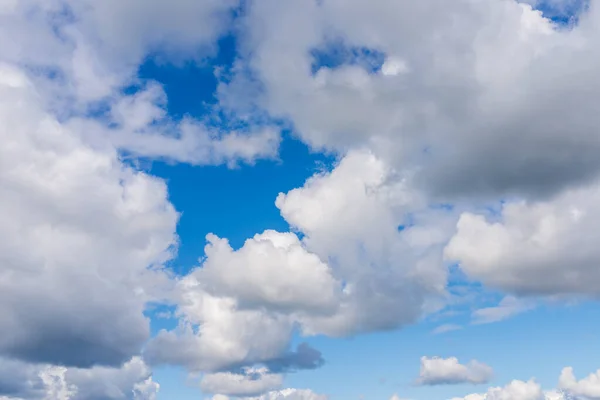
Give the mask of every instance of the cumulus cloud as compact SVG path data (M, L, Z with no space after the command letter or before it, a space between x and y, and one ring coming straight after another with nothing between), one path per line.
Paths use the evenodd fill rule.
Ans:
M600 399L600 370L590 374L586 377L578 381L575 377L572 367L565 367L562 371L559 378L557 388L552 390L543 390L541 386L533 379L526 381L514 380L503 387L490 387L486 393L472 394L459 398L454 398L451 400L591 400Z
M447 194L464 193L474 194L516 192L536 195L553 192L573 182L585 180L597 174L599 165L588 146L597 146L593 133L597 113L589 101L589 83L596 82L589 69L574 80L557 79L578 65L595 63L598 59L593 43L598 38L590 23L598 16L593 11L572 31L559 31L552 22L526 4L500 1L477 3L466 1L450 3L433 0L422 2L417 6L385 0L347 5L342 1L277 3L271 0L254 2L245 21L252 37L246 42L248 57L243 59L266 88L256 103L272 114L289 118L297 128L302 139L314 147L342 151L367 146L392 163L408 166L418 165L427 188ZM326 48L332 35L342 46L371 49L387 55L381 71L374 74L357 63L334 67L315 65L312 50ZM435 157L418 157L423 148L428 148ZM509 54L511 59L510 68L502 62ZM233 90L240 90L240 85L232 85ZM552 84L552 92L547 91L548 84ZM542 102L539 93L546 93Z
M234 166L240 163L252 163L259 158L274 158L277 154L280 141L279 129L270 125L238 131L222 123L223 128L189 117L174 121L166 112L167 99L159 83L140 80L137 76L139 66L149 56L164 57L163 62L176 62L209 56L214 53L217 40L229 27L233 11L239 4L237 0L192 2L180 0L168 4L161 0L128 2L126 6L113 0L105 2L60 0L24 0L0 13L1 61L26 67L43 96L44 103L86 136L86 140L119 148L137 156L159 158L200 165L225 163ZM123 92L125 87L138 87L132 94ZM88 119L90 114L97 114L99 109L102 118ZM18 41L5 39L19 37Z
M467 365L460 364L457 358L451 357L446 359L438 357L428 358L430 357L421 357L421 365L420 374L417 382L421 385L433 385L456 384L468 383L473 384L480 384L487 383L491 378L493 374L492 368L475 360L470 361Z
M283 389L285 390L270 392L258 398L250 399L253 400L327 400L328 398L326 395L318 394L308 389Z
M499 218L490 219L481 214L463 213L457 225L457 231L445 249L446 258L460 262L461 268L470 276L490 286L522 295L584 295L597 296L599 275L596 267L600 259L596 237L597 222L600 217L598 202L600 191L596 185L570 190L554 198L543 201L512 201L502 206Z
M272 391L264 394L258 397L250 397L244 399L246 400L326 400L329 398L324 395L318 394L308 389L294 389L290 388L277 391ZM230 398L224 395L216 395L212 397L212 400L229 400Z
M247 240L239 250L234 251L226 239L221 239L212 234L207 237L209 243L205 249L205 260L201 268L194 273L198 280L204 284L210 292L237 298L242 306L255 307L265 306L271 309L279 309L283 312L305 310L309 312L326 313L335 311L341 287L331 274L330 268L315 255L308 252L294 233L281 233L273 231L266 231Z
M87 369L61 367L49 365L29 364L14 360L0 359L0 370L2 374L0 381L0 397L5 394L7 399L46 400L155 400L160 386L152 380L151 372L139 357L135 357L120 367L95 367Z
M4 355L28 361L87 367L97 364L119 365L138 353L149 334L148 322L143 314L145 303L153 297L152 286L161 285L162 276L159 270L147 268L159 265L172 257L172 248L176 243L175 228L179 216L168 200L166 186L162 181L124 166L119 160L115 151L103 151L87 146L76 132L63 125L45 111L31 82L17 69L3 64L0 82L0 118L4 123L0 132L4 145L0 151L0 195L3 199L0 215L0 248L2 269L0 273L0 352ZM97 323L109 320L111 324Z
M283 376L276 374L272 374L265 368L258 369L246 368L243 374L238 374L227 372L214 373L203 376L200 384L201 389L205 393L239 397L247 397L259 395L279 388L283 382Z
M600 370L590 374L586 377L578 381L575 377L574 372L572 367L565 367L561 373L559 379L558 387L569 393L577 398L582 398L588 400L593 400L600 399Z
M286 221L304 235L303 241L308 250L329 261L334 277L346 283L338 312L331 316L308 316L302 320L306 332L339 335L397 327L413 321L425 310L434 306L434 299L444 292L446 273L438 253L452 230L452 212L427 207L410 185L410 177L399 176L383 162L368 152L355 152L345 157L331 173L316 175L307 181L303 187L278 196L276 203Z
M306 345L291 348L293 334L341 336L402 327L444 303L447 274L444 261L457 261L469 277L516 295L598 295L596 230L600 142L596 133L600 115L594 96L600 87L596 72L600 63L597 5L592 5L570 29L562 29L526 4L511 1L427 0L411 3L381 0L366 2L257 0L246 5L238 27L245 37L231 79L222 82L217 93L226 111L245 119L243 124L198 120L190 117L174 120L168 115L166 94L159 84L138 79L138 66L152 54L172 62L212 56L217 39L228 30L239 0L160 1L25 0L0 2L0 199L0 351L12 380L0 381L7 396L39 397L52 381L52 398L152 398L157 389L144 362L136 358L149 337L148 322L143 313L148 301L166 301L177 307L178 329L160 332L148 345L144 356L150 364L176 364L204 374L203 386L218 395L253 396L280 386L280 373L323 365L322 353ZM313 176L301 187L278 196L275 203L293 231L259 233L234 250L226 239L209 234L205 260L187 276L172 280L159 268L175 254L177 213L169 202L165 182L123 164L118 152L199 165L248 163L276 157L281 139L280 127L245 117L248 109L259 112L260 120L284 120L313 149L334 151L341 159L332 171ZM426 359L424 383L486 382L491 372L482 364L460 365L456 359ZM482 395L487 399L548 397L532 382L515 382ZM475 311L475 322L493 322L528 308L521 300L508 296L499 306ZM334 66L319 65L314 52L337 47L353 56ZM311 391L287 390L267 393L259 399L324 399ZM485 218L479 211L479 201L493 202L508 198L499 216ZM564 374L565 385L586 395L589 385ZM258 374L239 372L258 363L267 369ZM462 217L454 209L446 204L459 200ZM36 364L48 366L41 378ZM108 393L105 382L118 383ZM38 382L37 387L17 382Z
M451 233L450 212L426 207L413 194L406 181L391 179L393 172L367 151L348 155L331 172L314 175L303 187L278 196L276 203L285 219L303 236L301 241L296 233L268 231L248 239L240 249L233 249L226 240L209 234L202 265L177 283L177 314L184 321L178 329L160 332L147 346L146 356L150 362L183 365L195 371L218 372L256 364L265 365L273 372L319 367L324 363L320 352L305 345L290 352L290 342L295 329L306 335L319 334L342 336L397 327L413 322L429 309L434 309L443 298L446 272L441 261L443 243ZM410 211L417 225L400 229Z
M550 392L546 394L538 383L533 380L525 381L514 380L503 387L491 387L486 393L480 394L471 394L461 398L454 398L451 400L559 400L563 399L560 397L556 397L557 393Z

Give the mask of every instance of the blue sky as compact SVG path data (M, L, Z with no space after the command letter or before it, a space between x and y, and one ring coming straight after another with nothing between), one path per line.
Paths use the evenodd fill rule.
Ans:
M584 400L600 400L599 330L600 262L598 223L600 219L600 141L597 137L600 52L600 12L596 0L389 1L215 0L105 0L0 0L0 199L0 317L0 400Z

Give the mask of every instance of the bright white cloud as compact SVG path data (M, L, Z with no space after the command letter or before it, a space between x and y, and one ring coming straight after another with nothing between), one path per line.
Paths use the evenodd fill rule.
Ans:
M569 393L577 398L582 398L586 400L595 400L600 399L600 370L590 374L586 377L578 381L575 377L572 367L565 367L561 373L559 379L558 387Z
M445 251L446 258L459 261L462 269L473 278L494 287L520 294L549 295L565 295L572 294L597 295L600 278L597 267L600 257L596 234L600 213L598 202L600 191L597 185L571 190L549 200L534 202L511 202L503 206L499 220L488 220L482 215L467 213L462 215L457 225L457 232L448 245Z
M146 304L155 294L145 289L146 283L158 287L162 279L161 272L146 269L157 266L171 258L176 239L175 232L178 215L168 200L164 182L124 166L119 160L115 151L102 151L86 145L77 133L60 123L43 109L37 92L19 70L3 64L0 83L0 137L4 144L0 150L0 196L3 200L0 210L0 301L0 352L5 355L31 361L64 364L68 366L90 366L97 363L117 365L138 354L149 333L148 322L142 313ZM110 325L97 322L111 320Z
M2 374L0 381L0 394L8 393L12 395L6 399L52 400L155 400L160 386L152 380L151 372L139 357L135 357L120 367L111 368L107 367L94 367L90 369L68 368L49 365L35 365L12 360L0 359L0 370Z
M167 3L161 0L127 2L126 6L119 1L24 0L0 15L0 61L27 66L45 103L61 116L71 116L70 126L85 134L87 141L108 144L142 157L162 158L199 165L253 163L259 158L274 158L279 150L280 134L277 128L268 126L230 131L226 122L222 129L210 127L204 122L187 117L180 121L173 121L166 113L166 96L156 82L142 83L136 76L140 64L151 54L158 54L170 61L188 60L212 54L217 40L229 25L232 9L239 5L237 0L195 2L182 0ZM109 111L106 118L92 120L79 118L98 108L98 102L105 103ZM141 85L139 92L128 95L122 93L123 86ZM50 79L41 72L51 72L60 78ZM18 42L8 38L20 37Z
M454 357L446 358L435 357L431 358L427 357L421 357L421 363L420 374L418 380L418 384L424 385L464 384L462 383L479 384L487 383L492 378L493 372L492 368L475 360L471 361L465 365L459 363L458 359Z
M203 375L200 386L204 393L216 393L222 395L240 397L246 397L259 395L279 388L283 382L283 376L269 373L266 368L256 369L246 368L243 374L238 374L225 372Z
M443 244L451 232L450 212L427 209L419 203L405 181L387 182L394 172L369 153L354 153L343 159L331 173L319 174L308 180L303 187L278 196L276 203L285 219L304 236L301 242L295 234L267 231L247 240L240 249L234 251L226 240L210 235L202 265L179 282L178 313L186 322L178 330L161 332L149 345L146 354L153 363L180 364L197 371L217 371L237 366L264 363L275 369L315 368L321 364L320 352L301 346L294 353L288 351L295 326L307 334L349 335L354 333L396 327L413 322L443 297L446 272L440 260ZM411 210L418 225L399 229Z
M308 250L329 261L334 277L346 283L339 312L332 316L311 316L302 319L306 332L339 335L395 327L414 321L424 310L434 305L434 299L444 292L446 273L440 258L440 250L452 229L453 213L426 207L411 186L408 178L401 179L381 161L368 152L356 152L346 156L331 173L313 176L303 187L278 196L276 203L286 221L304 234L303 240Z
M326 395L318 394L308 389L283 389L285 390L270 392L258 398L252 399L250 400L327 400L328 398Z
M271 309L291 312L303 311L328 314L335 311L340 293L340 285L332 276L329 267L314 254L308 253L296 235L292 233L281 233L273 231L267 231L245 241L243 248L234 251L226 240L210 234L207 239L209 243L205 249L205 259L201 267L194 274L209 292L237 298L242 306L255 307L265 306Z
M225 239L210 235L203 267L174 282L155 269L174 256L178 215L168 200L166 183L122 164L118 149L140 157L161 158L198 165L252 163L259 158L276 158L281 138L278 128L263 123L241 129L218 128L190 117L174 122L166 112L166 94L158 84L138 81L137 70L147 56L154 53L174 62L213 55L217 37L227 31L237 0L177 1L0 0L0 199L0 354L22 360L49 364L43 376L55 386L50 398L152 398L158 387L138 356L150 333L143 312L148 301L166 298L177 306L178 330L161 332L148 346L146 357L152 362L185 365L189 370L207 372L202 385L219 394L254 395L278 387L276 369L313 368L323 362L319 352L304 345L293 351L289 347L296 328L306 334L347 335L402 326L439 307L444 298L447 275L441 249L449 260L456 260L470 277L514 294L598 296L597 247L599 150L597 105L600 13L594 5L573 30L560 30L533 8L513 1L427 0L412 3L383 0L364 2L258 0L250 3L239 26L245 38L232 82L220 86L218 96L244 119L248 108L289 120L300 138L316 149L333 149L342 159L332 172L315 175L302 187L278 196L276 205L296 233L263 232L234 250ZM383 54L381 69L371 72L372 60L331 68L313 65L312 50L326 47L333 31L346 46L370 48ZM488 379L483 365L428 358L425 382L482 382ZM472 398L525 400L547 398L535 382L516 382ZM476 322L491 322L525 310L522 300L507 296L499 306L475 311ZM475 213L472 200L506 198L512 196L497 223ZM324 399L310 390L288 390L266 393L261 400ZM590 397L593 378L577 381L567 371L560 380L573 391ZM223 371L259 363L271 369L257 380ZM431 205L449 201L459 194L464 212L452 237L457 214ZM24 396L42 396L39 391L13 384ZM23 380L36 371L29 363L16 375ZM139 92L126 96L121 88L140 83ZM99 103L107 110L103 118L90 118ZM110 393L106 382L117 382Z
M451 400L558 400L558 398L554 397L555 393L550 393L547 397L539 384L533 380L525 381L514 380L503 387L491 387L486 393L480 394L472 394L468 395L463 398L454 398Z
M153 363L161 363L183 365L193 371L217 371L243 365L250 365L278 358L287 350L293 331L293 322L289 317L262 310L239 310L235 299L227 297L216 297L204 292L199 282L192 277L188 277L180 282L182 296L179 307L179 314L186 322L176 331L162 331L150 342L146 351L146 356ZM196 330L191 325L200 325Z
M593 66L600 64L597 23L600 13L594 3L573 29L559 29L540 12L523 3L497 0L483 2L426 0L418 4L383 0L349 3L338 0L316 2L260 0L253 3L244 22L249 32L241 60L252 72L250 80L241 67L239 79L222 87L223 98L247 95L257 79L264 90L256 92L254 104L272 114L292 121L302 139L317 149L324 148L340 151L367 147L391 164L403 167L417 167L420 185L439 194L476 196L516 194L531 196L545 195L594 178L600 170L597 154L600 146L595 130L599 120L593 96L600 84ZM332 68L315 65L312 49L325 49L340 42L349 48L366 48L382 52L387 58L380 73L372 73L358 63Z

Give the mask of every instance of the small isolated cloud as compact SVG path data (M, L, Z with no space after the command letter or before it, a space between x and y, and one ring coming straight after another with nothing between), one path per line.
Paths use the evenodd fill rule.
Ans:
M432 332L434 334L441 334L449 332L463 329L464 328L460 325L456 324L444 324L435 328Z
M472 316L473 320L473 324L487 324L501 321L533 309L536 306L530 301L516 298L512 296L505 296L497 306L478 309L473 312Z
M451 357L446 359L438 357L422 357L420 373L417 383L421 385L425 385L429 386L434 385L464 384L462 383L478 384L487 383L491 378L493 374L492 368L475 360L470 361L467 365L460 364L457 358Z
M397 394L395 394L389 399L392 400L411 400L409 399L399 397Z

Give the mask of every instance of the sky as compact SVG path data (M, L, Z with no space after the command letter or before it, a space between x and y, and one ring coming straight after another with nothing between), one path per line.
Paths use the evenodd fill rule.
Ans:
M600 400L600 232L600 77L600 5L598 0L0 0L0 400Z

